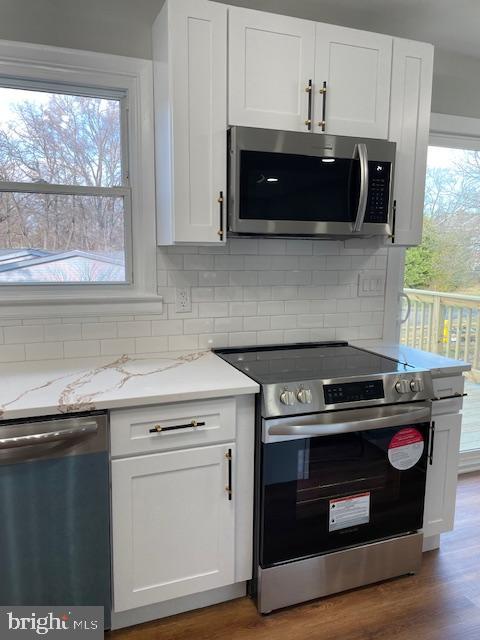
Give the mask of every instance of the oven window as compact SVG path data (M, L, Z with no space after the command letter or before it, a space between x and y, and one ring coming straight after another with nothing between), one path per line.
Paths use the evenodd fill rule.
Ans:
M247 219L281 221L319 221L350 222L354 221L359 195L359 160L340 158L324 158L291 154L250 151L241 151L240 218Z
M262 445L261 541L260 562L263 568L277 563L327 552L417 530L422 528L429 430L429 423L419 425L381 429L338 435L288 441Z

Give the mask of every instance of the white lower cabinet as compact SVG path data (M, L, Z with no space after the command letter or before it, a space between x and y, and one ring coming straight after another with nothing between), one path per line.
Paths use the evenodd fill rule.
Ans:
M427 476L423 532L425 538L453 530L454 522L460 441L462 417L460 413L451 414L435 415L435 402L433 420L435 424L433 456L433 464L428 467Z
M228 496L228 452L235 459L235 444L215 445L112 461L113 508L116 515L114 522L115 578L115 610L120 611L195 593L233 583L235 563L234 548L234 501Z
M252 576L253 507L254 396L194 401L151 407L111 411L110 417L112 440L112 520L114 613L118 613L161 603L244 582ZM152 419L166 431L165 438L151 427ZM135 452L135 442L141 434L141 453ZM192 429L188 423L194 418L199 426ZM145 431L152 441L145 443Z

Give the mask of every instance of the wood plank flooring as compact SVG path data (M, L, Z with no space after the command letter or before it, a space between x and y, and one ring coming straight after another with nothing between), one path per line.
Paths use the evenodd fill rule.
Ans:
M480 474L462 475L459 484L455 532L442 536L442 549L425 554L421 571L417 576L401 578L283 610L266 616L259 616L252 601L245 598L108 634L108 639L116 640L480 640Z

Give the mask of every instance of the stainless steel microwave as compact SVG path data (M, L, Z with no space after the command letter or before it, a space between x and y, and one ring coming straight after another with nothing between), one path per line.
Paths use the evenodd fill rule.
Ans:
M331 237L393 235L393 184L396 144L382 140L242 127L232 127L229 131L228 141L229 149L228 227L229 235L291 236L303 237L326 236Z

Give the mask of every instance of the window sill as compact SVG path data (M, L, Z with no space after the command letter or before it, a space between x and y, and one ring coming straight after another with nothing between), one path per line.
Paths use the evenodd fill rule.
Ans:
M10 300L6 299L0 300L0 319L24 318L28 313L28 317L67 317L117 315L161 315L163 311L163 298L159 296L138 294L133 296L108 297L106 302L105 296L101 297L90 296L85 298L64 296L58 297L45 297L41 299L20 299Z

